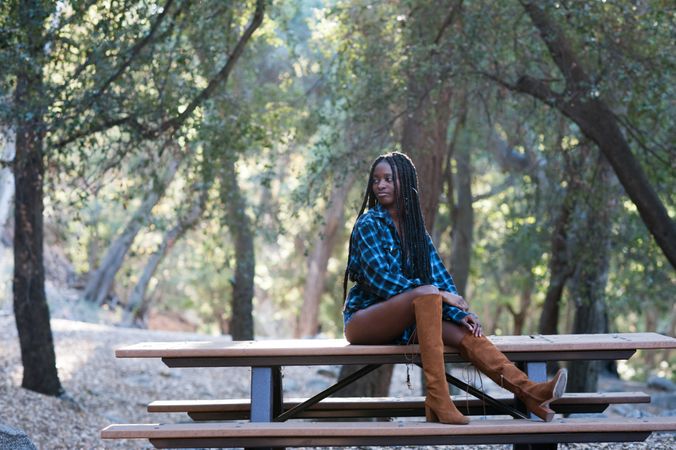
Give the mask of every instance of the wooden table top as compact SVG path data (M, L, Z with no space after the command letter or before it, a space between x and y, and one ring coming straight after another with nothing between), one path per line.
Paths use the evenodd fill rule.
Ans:
M342 356L415 355L419 354L418 345L352 345L343 339L290 339L282 340L229 341L222 340L202 341L145 342L117 348L114 355L119 358L239 358L313 356L319 357ZM502 352L509 353L576 352L651 349L676 349L676 339L657 333L615 333L609 334L494 336L489 337ZM444 353L457 354L457 349L447 346Z

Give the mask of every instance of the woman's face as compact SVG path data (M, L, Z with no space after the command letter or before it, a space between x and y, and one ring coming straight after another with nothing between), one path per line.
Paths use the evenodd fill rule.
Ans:
M395 204L395 183L391 167L387 161L382 161L376 165L373 173L373 177L371 181L373 193L376 197L381 205L387 208Z

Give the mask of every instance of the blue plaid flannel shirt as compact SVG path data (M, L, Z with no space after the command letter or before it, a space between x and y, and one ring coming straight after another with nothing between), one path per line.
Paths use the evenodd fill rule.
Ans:
M404 275L401 265L401 244L393 220L385 208L378 204L359 217L352 232L352 255L348 262L349 279L356 283L349 291L343 310L344 323L347 323L355 312L414 288L425 284L420 278L408 278ZM458 294L451 276L446 269L429 235L427 235L430 254L432 283L440 290ZM444 303L442 319L458 322L470 313ZM395 343L404 344L409 343L415 326L406 329Z

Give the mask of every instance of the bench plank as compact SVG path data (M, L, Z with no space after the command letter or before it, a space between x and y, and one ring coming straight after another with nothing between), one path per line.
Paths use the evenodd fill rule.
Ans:
M643 440L653 431L676 431L676 417L654 417L642 419L556 419L550 423L511 419L495 420L472 420L469 425L457 426L423 422L398 421L392 422L323 422L241 423L133 424L110 425L101 431L102 439L149 439L157 448L199 446L266 446L275 445L298 446L335 445L403 445L412 444L516 443L533 442L541 443L556 442L597 442L627 440Z
M424 397L409 397L405 398L389 397L375 397L369 398L353 397L328 398L314 405L299 415L298 418L357 417L408 417L424 415ZM229 399L225 400L182 400L154 401L147 406L148 412L155 413L187 413L195 420L232 420L249 418L250 403L248 399ZM599 394L585 393L568 393L550 405L559 414L577 413L581 412L592 413L602 412L611 404L650 403L650 396L642 392L612 392ZM459 395L452 398L462 413L472 415L486 415L504 414L485 404L479 399ZM284 412L307 400L304 398L288 398L283 405ZM493 397L513 407L515 402L512 394L501 394Z

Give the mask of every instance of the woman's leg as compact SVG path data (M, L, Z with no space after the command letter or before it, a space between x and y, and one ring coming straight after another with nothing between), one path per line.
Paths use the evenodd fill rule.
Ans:
M442 323L442 336L444 344L447 346L458 348L460 343L465 336L472 333L465 327L456 323L444 320Z
M345 336L352 344L379 344L391 342L402 334L404 330L415 323L417 327L417 334L424 374L427 385L427 393L425 403L426 420L433 422L440 422L450 424L467 424L470 420L459 412L450 399L445 373L443 350L444 344L442 337L442 300L437 288L433 286L423 286L398 295L353 314L345 328Z
M561 397L565 391L567 376L566 369L561 369L550 382L536 383L528 379L527 375L519 369L488 339L484 336L475 336L467 331L456 345L458 334L448 326L444 328L449 330L444 334L445 343L459 349L461 355L483 373L499 385L513 393L525 404L528 410L547 422L552 421L555 412L549 408L549 404L554 400Z
M353 344L389 344L402 334L404 330L415 323L415 312L413 304L413 300L418 297L431 294L438 294L438 290L435 286L428 285L415 288L392 297L388 300L377 303L354 313L346 325L344 330L346 339Z

